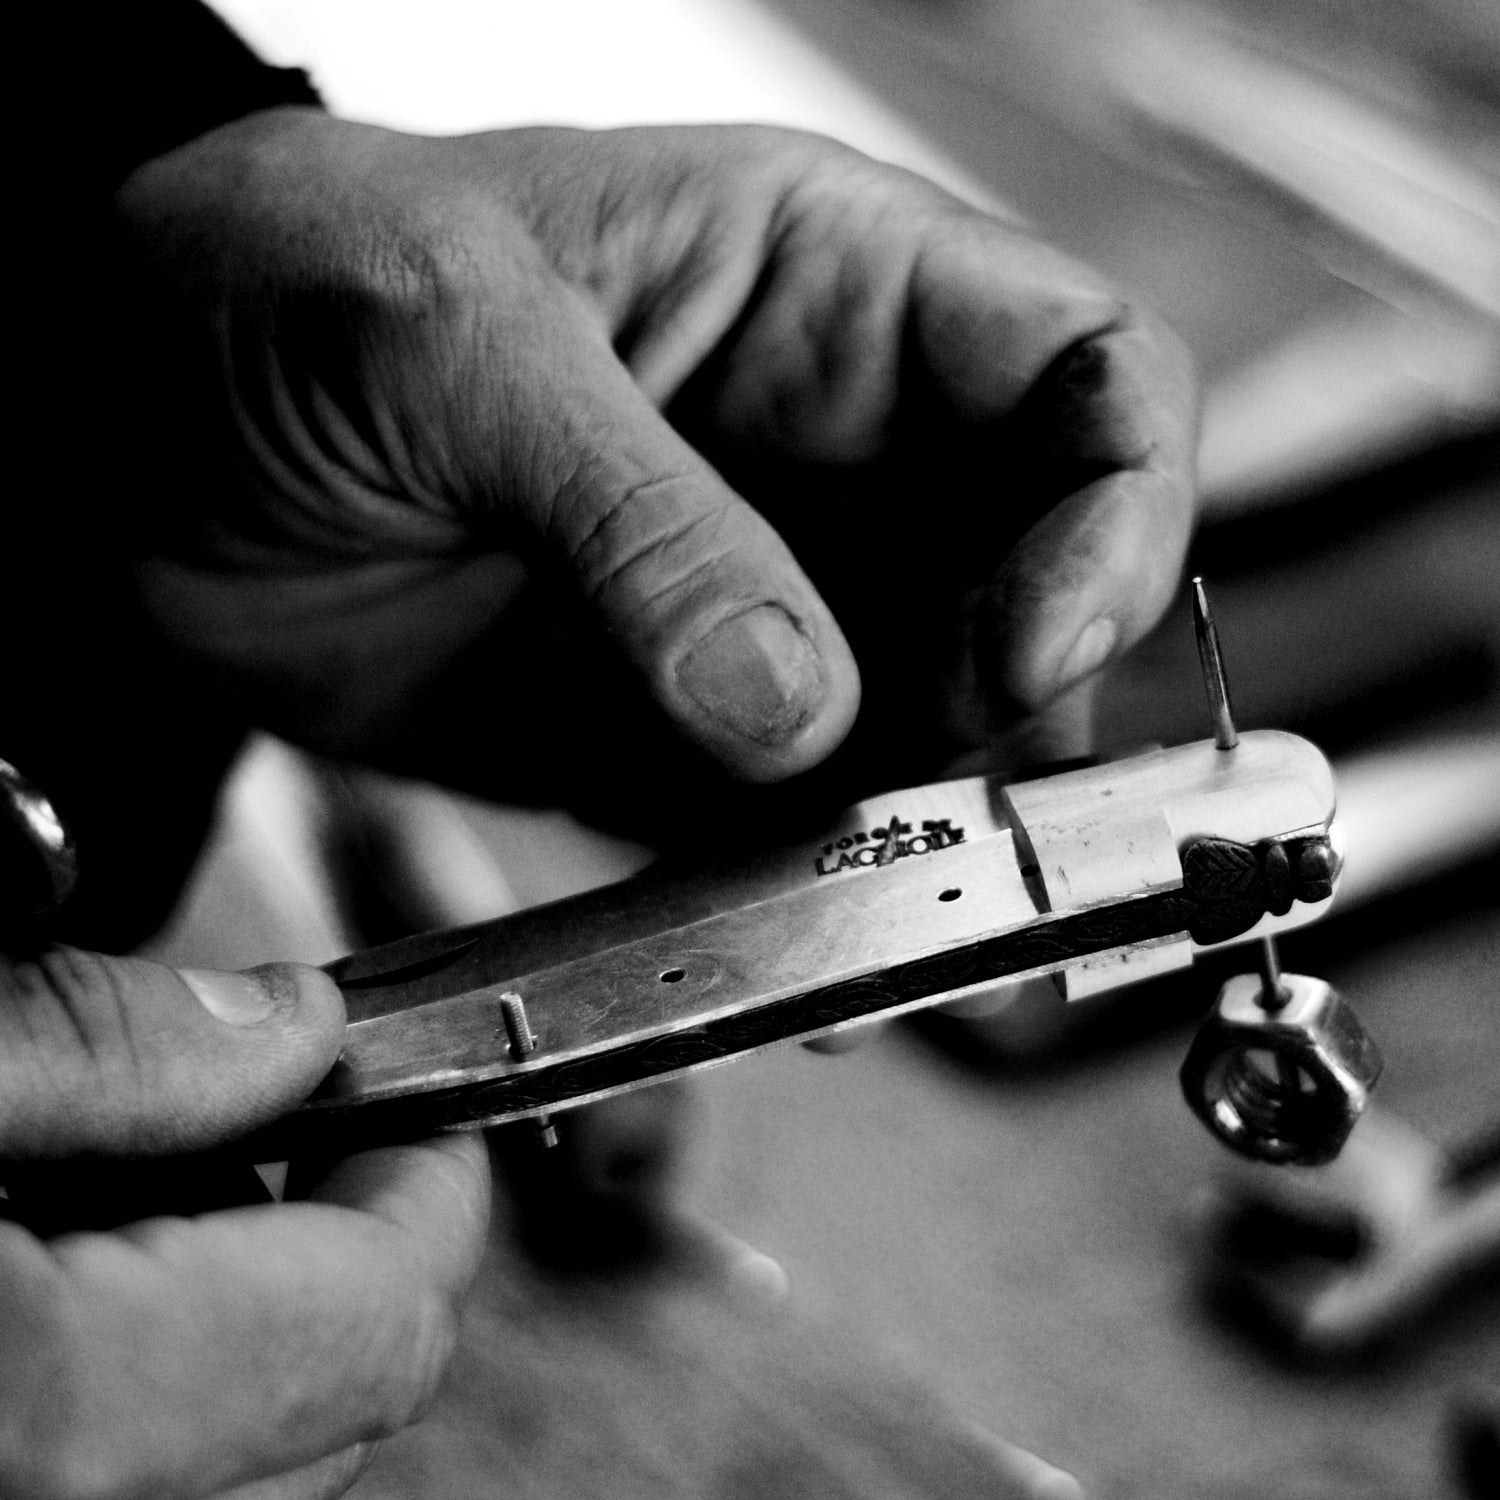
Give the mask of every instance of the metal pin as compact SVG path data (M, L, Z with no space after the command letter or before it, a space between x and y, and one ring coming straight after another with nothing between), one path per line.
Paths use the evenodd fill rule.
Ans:
M1195 634L1214 730L1215 744L1220 751L1232 750L1238 743L1221 647L1202 576L1195 576L1192 580ZM1282 979L1279 955L1274 935L1260 939L1260 963L1262 986L1259 1002L1262 1009L1271 1013L1282 1009L1291 1000L1291 990Z
M1258 1003L1262 1009L1272 1013L1281 1009L1291 1000L1291 989L1283 980L1275 936L1268 935L1260 938L1260 965L1262 988Z
M1238 737L1233 718L1226 675L1217 632L1202 577L1194 577L1192 581L1195 633L1213 723L1215 744L1219 750L1231 750L1238 744Z
M499 1002L513 1057L519 1061L533 1053L537 1046L522 997L512 991L499 995Z
M522 997L514 992L505 992L498 997L513 1059L522 1060L536 1051L537 1044ZM533 1123L539 1145L545 1150L559 1145L558 1134L549 1114L534 1116Z

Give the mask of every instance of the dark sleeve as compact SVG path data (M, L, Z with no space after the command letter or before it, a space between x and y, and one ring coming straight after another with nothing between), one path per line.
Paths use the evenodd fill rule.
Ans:
M110 194L135 167L217 126L260 109L283 104L321 104L319 96L304 70L271 66L261 61L211 9L193 0L147 0L138 4L115 0L54 0L26 9L42 13L21 24L39 71L63 86L49 88L50 106L59 122L50 143L69 156L65 171L77 189Z
M77 835L80 885L49 934L89 947L122 952L162 924L210 822L216 781L238 743L242 728L169 658L141 614L126 566L141 517L151 514L151 474L119 466L116 430L136 419L129 374L150 364L130 343L128 271L112 243L112 203L121 182L138 166L238 117L275 105L319 103L305 73L265 65L208 8L185 0L43 0L7 15L10 77L31 83L18 110L6 161L13 293L7 307L7 363L15 370L5 429L14 459L0 501L0 630L9 668L0 697L0 754L42 787Z

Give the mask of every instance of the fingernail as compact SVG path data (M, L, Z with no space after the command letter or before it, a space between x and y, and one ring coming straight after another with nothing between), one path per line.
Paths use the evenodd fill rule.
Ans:
M990 1451L996 1479L1003 1475L1008 1482L1005 1492L1035 1500L1085 1500L1084 1489L1074 1477L1034 1454L1005 1441L971 1419L960 1418L961 1425L981 1447Z
M719 1225L708 1220L697 1220L699 1243L705 1266L719 1286L737 1305L746 1310L770 1308L786 1300L791 1290L790 1278L784 1266L773 1257L740 1239ZM690 1227L694 1221L690 1218L680 1221Z
M1085 1500L1085 1491L1077 1479L1064 1471L1055 1469L1048 1473L1039 1475L1032 1483L1031 1500Z
M776 745L790 738L812 714L823 697L825 681L821 662L812 644L780 606L764 603L724 621L694 646L677 668L677 683L707 714L736 733L763 745Z
M774 1305L787 1299L790 1293L790 1279L784 1267L772 1257L748 1245L742 1245L727 1267L730 1294L744 1305L761 1307Z
M1072 685L1095 671L1111 654L1118 639L1118 627L1112 619L1101 617L1094 620L1082 630L1058 673L1058 688Z
M183 969L178 971L183 981L206 1009L218 1019L230 1025L245 1027L261 1024L273 1014L277 1007L277 999L271 984L261 976L255 974Z

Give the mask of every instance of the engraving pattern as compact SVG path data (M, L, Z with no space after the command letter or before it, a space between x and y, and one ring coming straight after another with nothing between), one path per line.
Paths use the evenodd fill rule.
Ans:
M1251 847L1220 839L1200 839L1183 849L1184 887L1070 915L743 1011L694 1027L509 1077L364 1103L305 1108L269 1129L275 1150L352 1143L402 1139L557 1107L574 1100L723 1061L733 1056L944 994L966 986L1084 958L1103 951L1187 932L1199 943L1220 942L1248 929L1268 910L1286 910L1289 883L1302 900L1320 900L1332 888L1327 840L1304 839Z

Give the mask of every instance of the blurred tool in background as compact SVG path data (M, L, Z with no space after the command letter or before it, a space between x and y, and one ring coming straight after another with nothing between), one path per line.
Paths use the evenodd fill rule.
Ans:
M1387 1112L1372 1108L1339 1161L1313 1173L1239 1172L1195 1200L1189 1229L1209 1293L1249 1324L1255 1333L1310 1362L1350 1362L1407 1333L1444 1301L1500 1271L1500 1117L1487 1133L1443 1151Z

